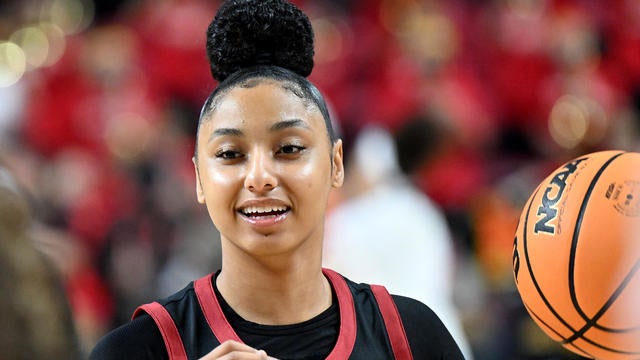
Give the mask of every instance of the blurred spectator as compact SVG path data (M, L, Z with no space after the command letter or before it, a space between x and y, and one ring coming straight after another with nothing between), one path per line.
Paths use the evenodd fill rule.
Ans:
M45 256L37 250L30 232L32 225L30 207L25 195L7 168L0 163L0 293L0 349L2 349L2 358L11 359L81 359L81 354L70 310L61 281L56 270Z
M347 197L330 212L327 219L324 264L357 282L383 284L393 293L402 294L419 300L431 307L447 327L462 350L466 359L473 359L470 345L467 341L459 314L453 303L453 285L456 273L455 249L444 216L438 207L415 187L410 177L411 171L427 158L433 155L433 147L439 140L427 121L419 117L401 130L397 141L400 150L396 152L396 143L390 134L380 128L364 128L358 137L348 167L346 184ZM398 164L398 152L403 156Z

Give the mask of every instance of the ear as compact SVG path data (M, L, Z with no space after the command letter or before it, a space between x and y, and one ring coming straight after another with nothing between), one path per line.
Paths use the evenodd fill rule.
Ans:
M205 199L200 178L197 161L195 157L192 157L192 161L194 165L196 181L196 194L198 203L203 204L205 204Z
M344 174L343 151L342 140L338 139L333 145L332 156L332 187L336 188L340 188L342 186L344 179Z

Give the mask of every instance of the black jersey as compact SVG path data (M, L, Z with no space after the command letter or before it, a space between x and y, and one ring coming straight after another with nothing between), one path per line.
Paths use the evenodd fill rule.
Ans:
M412 359L464 359L462 354L449 333L437 316L425 305L415 300L399 296L390 296L382 286L357 284L330 270L324 269L324 273L330 281L334 292L334 305L318 316L300 324L269 326L248 322L235 313L219 294L211 275L195 281L179 292L161 301L144 305L137 310L133 320L108 334L97 344L91 355L90 360L123 359L197 359L205 355L222 342L229 339L243 342L255 348L264 350L271 356L281 359Z

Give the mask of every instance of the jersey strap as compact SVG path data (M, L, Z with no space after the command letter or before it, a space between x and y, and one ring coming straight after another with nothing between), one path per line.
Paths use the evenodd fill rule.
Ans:
M234 340L242 343L242 341L233 329L226 318L218 301L212 286L212 278L213 274L209 274L199 279L194 281L194 289L199 303L208 324L214 335L220 343L222 343L228 340Z
M323 273L331 283L337 295L340 315L340 328L337 342L330 354L328 355L327 360L343 360L348 358L352 351L355 343L356 335L356 321L354 301L350 290L346 282L342 276L331 270L327 269L323 269ZM215 295L212 284L212 278L213 274L210 274L194 281L194 289L201 308L209 326L213 333L220 343L229 340L242 341L233 329L226 318Z
M412 355L404 327L401 320L398 310L393 299L384 286L376 285L370 285L372 291L377 302L383 318L394 354L395 360L412 360Z
M186 360L187 356L178 330L173 319L167 310L158 302L154 302L142 305L136 309L132 317L132 319L145 312L151 316L159 329L164 341L167 352L170 360Z
M325 360L339 360L348 359L353 349L355 343L357 326L354 301L352 293L343 277L339 274L329 269L323 268L323 273L331 283L336 295L338 302L340 317L340 328L337 342L333 349Z

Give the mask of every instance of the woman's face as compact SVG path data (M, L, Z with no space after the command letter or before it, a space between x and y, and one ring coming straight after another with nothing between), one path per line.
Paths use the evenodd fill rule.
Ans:
M311 239L320 248L327 201L331 188L341 186L343 179L342 146L340 141L331 147L323 118L316 107L307 103L290 91L273 81L266 80L251 88L235 87L219 100L217 107L204 119L199 131L196 167L198 201L206 205L211 218L225 241L236 248L253 255L271 255L284 254L297 248Z

